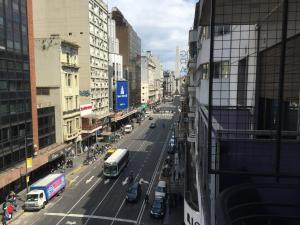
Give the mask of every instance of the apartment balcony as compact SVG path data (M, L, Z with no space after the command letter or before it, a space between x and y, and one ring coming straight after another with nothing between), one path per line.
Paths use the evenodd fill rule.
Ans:
M188 67L191 71L192 73L196 71L197 63L197 61L195 57L193 58L191 58L188 63Z
M188 116L190 119L194 119L195 117L195 112L188 112Z
M75 114L77 114L75 115L80 114L80 109L72 109L74 110L63 111L63 115L65 116L66 115Z
M198 33L196 29L192 29L194 30L190 30L189 33L189 43L194 42L198 41L197 40L197 37Z
M64 134L64 141L69 141L74 139L77 138L81 131L82 130L76 130L71 133L68 133Z
M196 141L196 133L194 129L189 129L189 133L187 139L188 142L195 143Z
M63 68L64 67L76 69L79 69L80 68L77 63L69 62L61 62Z
M102 124L97 115L93 114L82 117L82 133L92 133L102 128Z
M191 95L191 93L194 94L195 94L196 90L196 86L190 86L192 85L188 86L188 91Z

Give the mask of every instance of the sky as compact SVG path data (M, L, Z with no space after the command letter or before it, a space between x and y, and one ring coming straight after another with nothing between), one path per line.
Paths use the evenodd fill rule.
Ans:
M141 39L142 45L142 50L145 51L150 50L154 55L158 56L165 69L175 70L176 46L179 46L180 50L188 50L188 32L193 24L195 4L197 0L108 0L108 5L110 9L115 6L119 8L127 20L138 34Z

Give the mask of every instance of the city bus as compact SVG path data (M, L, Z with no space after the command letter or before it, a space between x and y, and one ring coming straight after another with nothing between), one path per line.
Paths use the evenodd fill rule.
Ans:
M125 168L129 161L129 151L126 149L117 149L104 163L103 175L106 177L117 177L124 168Z

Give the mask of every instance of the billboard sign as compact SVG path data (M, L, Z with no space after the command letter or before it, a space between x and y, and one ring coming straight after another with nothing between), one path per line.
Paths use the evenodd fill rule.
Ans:
M127 109L128 107L128 82L126 81L117 81L116 84L116 110L120 110Z

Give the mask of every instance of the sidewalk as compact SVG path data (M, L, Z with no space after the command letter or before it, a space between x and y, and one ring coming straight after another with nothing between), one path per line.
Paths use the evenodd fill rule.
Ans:
M78 173L83 166L83 162L86 158L87 154L87 152L82 152L81 154L74 157L73 160L73 168L67 168L65 169L66 181L67 182L69 183L72 178L72 176ZM18 193L17 194L18 198L17 199L17 205L18 205L17 209L18 210L13 213L13 217L11 220L7 221L7 225L8 224L14 221L14 219L19 217L20 216L24 213L23 206L25 201L26 195L26 189L25 189ZM2 205L1 204L0 214L2 217L3 209ZM103 156L104 155L101 155L101 159Z
M184 223L184 206L183 201L179 200L179 197L177 197L176 204L174 205L170 205L170 203L167 204L166 210L166 214L163 221L163 225L183 225Z

